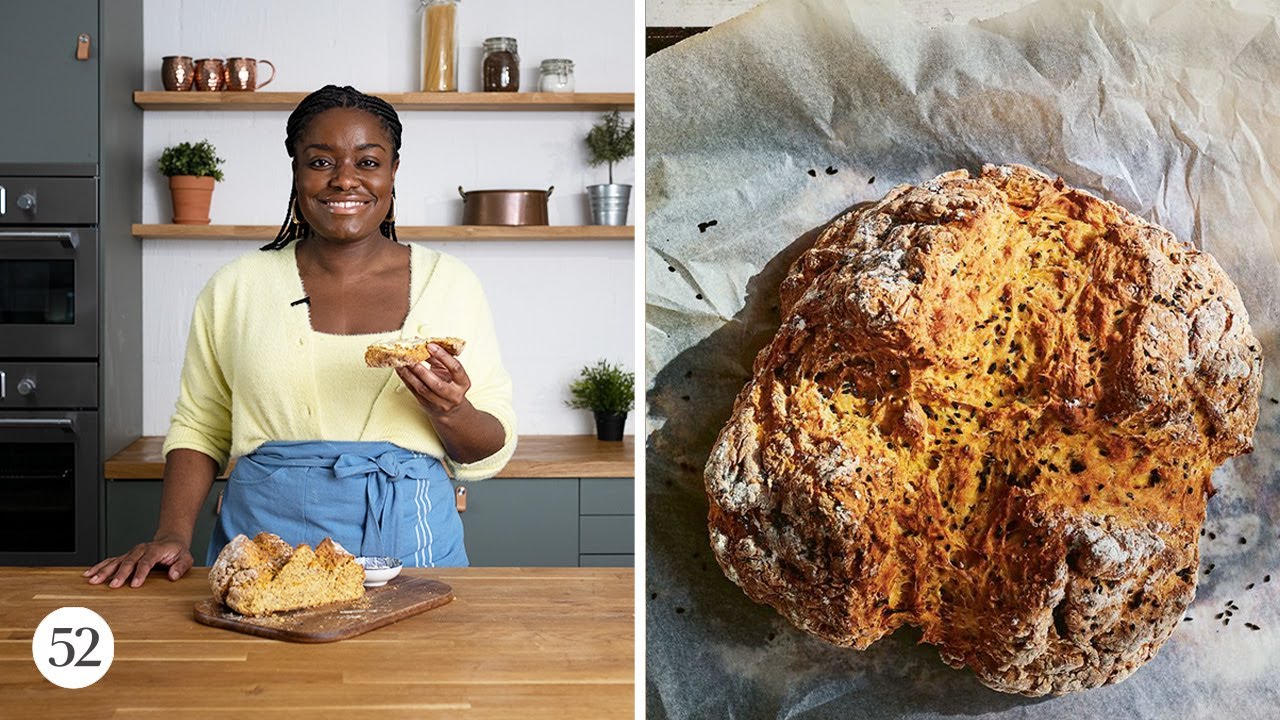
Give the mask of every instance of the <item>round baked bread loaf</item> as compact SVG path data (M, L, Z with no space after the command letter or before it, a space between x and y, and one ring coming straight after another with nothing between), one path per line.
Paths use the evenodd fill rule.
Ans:
M917 626L951 666L969 666L990 688L1029 695L1059 694L1121 680L1154 655L1175 628L1196 591L1199 535L1215 466L1252 448L1263 362L1238 292L1214 260L1124 209L1021 166L986 166L976 179L964 171L946 173L918 187L898 186L882 200L835 220L797 261L782 285L782 326L760 355L705 468L711 542L723 571L753 599L773 606L795 625L831 642L862 649L902 625Z
M359 599L364 596L364 570L343 547L327 536L313 549L302 543L295 548L274 533L261 532L251 540L243 534L237 535L222 549L210 570L209 581L214 598L242 615L259 616Z

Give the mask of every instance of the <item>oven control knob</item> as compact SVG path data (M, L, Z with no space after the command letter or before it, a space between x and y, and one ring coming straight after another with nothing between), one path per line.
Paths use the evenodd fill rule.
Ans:
M35 380L31 378L23 378L17 385L17 390L20 395L26 396L35 392L37 388L37 385Z
M18 197L16 204L20 209L29 211L35 209L36 203L36 199L34 195L30 193L24 193Z

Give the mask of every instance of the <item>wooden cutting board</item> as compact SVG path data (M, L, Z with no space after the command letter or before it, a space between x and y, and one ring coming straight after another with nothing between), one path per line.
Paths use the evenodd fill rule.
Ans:
M299 610L268 617L248 617L235 612L212 597L195 605L194 618L198 623L266 638L305 643L331 642L356 636L451 602L454 597L450 586L442 582L425 578L398 576L383 586L366 588L365 597L358 601Z

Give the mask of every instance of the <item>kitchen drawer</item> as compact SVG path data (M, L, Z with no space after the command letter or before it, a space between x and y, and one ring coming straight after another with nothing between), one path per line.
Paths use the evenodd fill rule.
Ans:
M106 483L106 555L117 556L126 552L139 543L151 541L158 527L162 482L158 480L113 480ZM215 510L218 497L225 487L225 481L216 481L199 514L193 536L191 549L196 566L203 566L208 545L216 518Z
M583 554L634 554L634 540L633 536L634 516L581 516L579 520L579 552Z
M580 515L634 515L634 478L587 478L581 480L580 497Z
M467 553L471 566L507 567L516 566L577 567L579 550L577 532L578 510L578 480L557 478L519 479L494 478L476 482L467 482L467 509L462 515Z
M584 554L579 556L579 567L634 567L634 554L598 554L590 555Z

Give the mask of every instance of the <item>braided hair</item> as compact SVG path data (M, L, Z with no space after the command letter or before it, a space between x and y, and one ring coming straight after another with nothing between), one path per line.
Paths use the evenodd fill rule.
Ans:
M386 101L378 97L364 94L349 86L326 85L303 99L290 115L287 122L285 144L289 158L295 158L295 145L300 135L315 117L324 111L335 108L351 108L365 111L375 116L392 141L392 162L398 161L401 145L402 125L394 108ZM284 221L274 241L265 246L261 250L281 250L294 240L310 237L311 229L297 209L297 194L296 183L291 183L291 189ZM392 208L387 217L380 225L380 231L385 236L398 243L395 228L393 187L392 192Z

